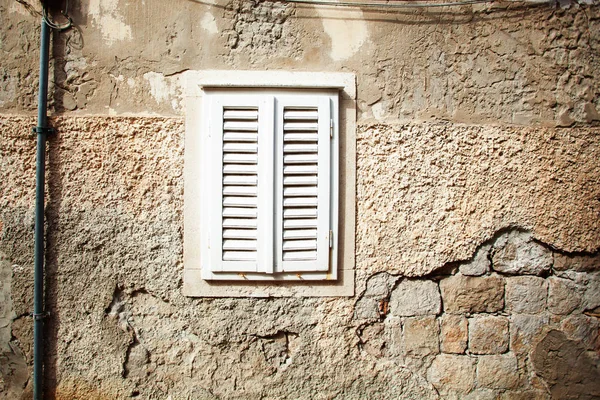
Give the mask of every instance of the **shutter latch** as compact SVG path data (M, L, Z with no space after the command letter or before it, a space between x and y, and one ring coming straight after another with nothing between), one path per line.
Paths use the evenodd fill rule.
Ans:
M334 123L333 119L330 119L330 137L333 138L333 131Z
M329 232L329 247L332 248L333 248L333 232L331 229Z

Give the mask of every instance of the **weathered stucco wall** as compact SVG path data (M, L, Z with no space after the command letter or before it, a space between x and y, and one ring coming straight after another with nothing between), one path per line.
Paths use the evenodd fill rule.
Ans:
M279 2L223 1L134 2L89 0L70 5L76 28L54 35L50 119L57 132L49 141L47 164L47 300L46 381L48 398L297 399L420 398L594 398L599 391L600 311L600 116L600 10L597 5L537 6L509 3L428 10L380 11L304 6ZM359 115L357 137L356 296L348 298L194 299L182 296L182 236L184 127L181 71L211 68L350 71L356 74ZM1 0L0 143L0 399L30 395L35 140L29 133L35 122L39 21L15 1Z
M334 8L265 1L186 1L166 2L151 0L140 2L90 0L72 4L70 12L78 28L57 35L54 41L54 106L57 111L73 111L77 113L137 113L182 114L180 73L188 69L275 69L321 71L351 71L357 74L360 119L394 120L425 120L435 117L462 122L561 125L599 121L599 38L600 24L598 7L573 5L564 11L553 6L512 3L433 9L384 11ZM31 111L36 107L38 21L14 0L2 0L0 7L6 25L0 34L3 52L1 107L6 110Z

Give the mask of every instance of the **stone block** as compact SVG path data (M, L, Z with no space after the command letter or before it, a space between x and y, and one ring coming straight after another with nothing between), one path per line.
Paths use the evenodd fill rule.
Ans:
M442 280L440 286L444 307L444 311L456 314L486 312L496 312L502 310L504 306L504 278L495 275L482 277L468 277L458 274Z
M376 323L371 325L368 325L361 331L359 336L361 341L362 349L369 354L376 357L380 357L384 354L382 353L386 343L385 338L384 332L385 326L380 323Z
M367 297L362 297L356 304L354 309L355 313L355 317L359 319L379 319L380 315L379 310L378 301L375 299Z
M544 331L544 328L548 326L548 317L541 315L531 315L515 314L510 317L510 349L518 355L523 355L529 353L532 345L540 339Z
M368 279L364 296L369 297L384 298L389 296L389 289L393 282L397 278L386 273L382 273L373 275Z
M600 322L595 318L580 314L576 315L572 315L564 319L561 323L561 330L566 334L569 339L577 341L588 350L593 350L597 351L600 350Z
M600 274L596 273L590 276L588 281L585 286L585 291L582 303L583 309L588 310L595 310L600 311L600 310L597 310L600 306Z
M530 234L516 231L512 231L498 238L494 244L492 250L492 269L503 273L525 275L540 275L549 270L553 263L553 259L552 252L541 245L535 242Z
M403 328L403 342L404 352L409 355L422 356L439 353L439 326L436 318L432 316L421 317L405 318Z
M405 279L396 287L392 293L390 301L390 313L397 316L404 316L435 315L441 311L441 298L437 283L429 280L411 280Z
M590 256L575 256L559 254L558 253L554 255L554 269L560 271L573 270L579 272L587 272L596 271L600 270L600 255Z
M7 256L0 250L0 355L11 352L12 350L9 344L11 340L11 326L14 316L11 292L12 276L12 266ZM0 370L0 378L2 377L2 373ZM2 386L0 383L0 393ZM0 223L0 231L1 229L1 221Z
M509 324L507 318L499 316L479 316L469 319L469 350L474 354L498 354L506 352L508 348L509 336L509 332L508 328Z
M448 353L463 354L467 348L468 334L468 326L467 319L463 316L447 314L441 318L441 338L440 336L441 352Z
M427 380L439 391L443 393L450 391L454 391L460 393L468 393L473 389L475 380L475 360L469 356L463 355L440 354L435 358L427 372Z
M548 278L549 289L548 292L548 309L551 313L559 315L565 315L569 314L578 308L582 299L583 288L581 288L575 283L569 280L552 276Z
M391 316L384 320L385 331L385 335L387 338L386 350L388 351L389 355L396 356L400 356L404 355L403 343L402 330L402 322L401 318Z
M478 249L474 257L471 261L464 263L459 266L459 270L462 275L469 276L480 276L484 274L489 271L490 267L490 261L488 257L491 245L486 245Z
M522 313L533 314L541 312L546 308L547 288L546 280L542 278L530 276L506 277L505 294L506 309L511 312L516 313Z
M519 378L517 358L513 353L509 353L501 355L487 355L479 357L477 368L477 381L479 386L487 388L498 389L513 389L517 387L519 383Z

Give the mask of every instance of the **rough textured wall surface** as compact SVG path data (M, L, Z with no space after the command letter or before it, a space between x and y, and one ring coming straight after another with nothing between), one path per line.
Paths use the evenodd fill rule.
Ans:
M373 272L390 271L414 276L426 274L450 261L469 259L477 245L490 238L500 229L510 227L530 229L535 237L556 248L571 252L596 251L600 244L600 176L598 172L600 153L599 129L540 129L492 126L474 126L450 124L416 124L395 126L385 125L363 126L357 137L357 261L359 268Z
M265 1L161 1L88 0L70 4L76 28L53 35L50 90L51 122L58 132L47 144L47 320L45 385L47 398L72 399L158 398L185 399L293 399L432 398L500 399L593 398L599 393L600 267L600 94L600 9L597 4L562 3L562 7L514 3L417 10L384 11L322 7ZM349 71L356 74L358 106L357 159L356 296L348 298L194 299L182 296L182 242L184 110L181 95L184 70L213 68ZM0 136L0 399L30 398L32 350L32 288L35 142L30 134L36 104L39 19L14 0L0 0Z
M58 398L98 397L249 398L426 398L529 393L542 398L559 389L567 393L592 393L590 385L577 386L577 377L556 378L548 363L583 363L582 372L597 364L598 330L599 259L585 254L597 248L598 217L582 214L599 193L589 170L598 168L598 158L585 153L598 151L598 129L577 130L577 138L565 139L568 129L510 130L443 124L402 125L388 128L364 126L360 129L358 152L357 298L320 299L192 299L181 296L182 254L182 194L183 126L180 118L116 117L66 117L52 121L60 133L50 140L48 162L48 306L53 312L48 321L48 383ZM12 277L13 314L9 354L22 354L20 373L31 360L31 287L34 141L24 133L35 120L22 117L3 117L2 180L6 189L1 202L3 274ZM563 154L580 154L570 170L563 168L564 185L537 185L533 193L551 203L563 199L560 222L545 225L549 208L531 200L531 183L551 179L530 169L544 158L559 166ZM480 150L515 138L535 137L539 151L523 151L518 163L524 168L493 173L508 160L510 145L489 153ZM423 154L452 154L442 148L432 150L424 143L449 143L464 137L473 142L444 163L442 155L434 171ZM570 359L571 355L549 360L543 346L575 346L584 358ZM548 136L558 138L553 158L542 146ZM440 223L455 209L461 224ZM414 161L405 167L391 161L401 154ZM23 385L18 374L5 373L5 381ZM550 343L539 342L553 331L564 334ZM510 226L528 227L534 235L502 228ZM490 164L484 171L463 167ZM404 170L405 182L391 183ZM492 377L506 373L499 384ZM454 176L456 186L445 186ZM442 134L453 131L455 140Z

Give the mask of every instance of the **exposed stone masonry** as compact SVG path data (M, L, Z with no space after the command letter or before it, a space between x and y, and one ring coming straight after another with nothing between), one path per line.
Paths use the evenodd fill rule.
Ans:
M598 365L600 345L598 313L600 304L600 256L568 255L555 252L533 239L529 233L511 229L479 248L472 260L448 267L425 278L413 279L381 274L374 276L363 296L356 304L356 318L370 320L360 333L363 350L379 357L393 356L419 370L444 398L510 399L533 398L554 398L556 393L581 398L592 398L598 385L588 379L600 380ZM555 354L543 354L538 346L566 346L578 349L581 360L561 353L564 359L557 359ZM559 363L571 364L571 373L560 377L544 380ZM374 304L389 296L389 312L383 314ZM553 338L551 344L543 344L548 335ZM394 286L389 292L384 281ZM583 362L589 370L578 369ZM581 382L583 375L588 381Z

